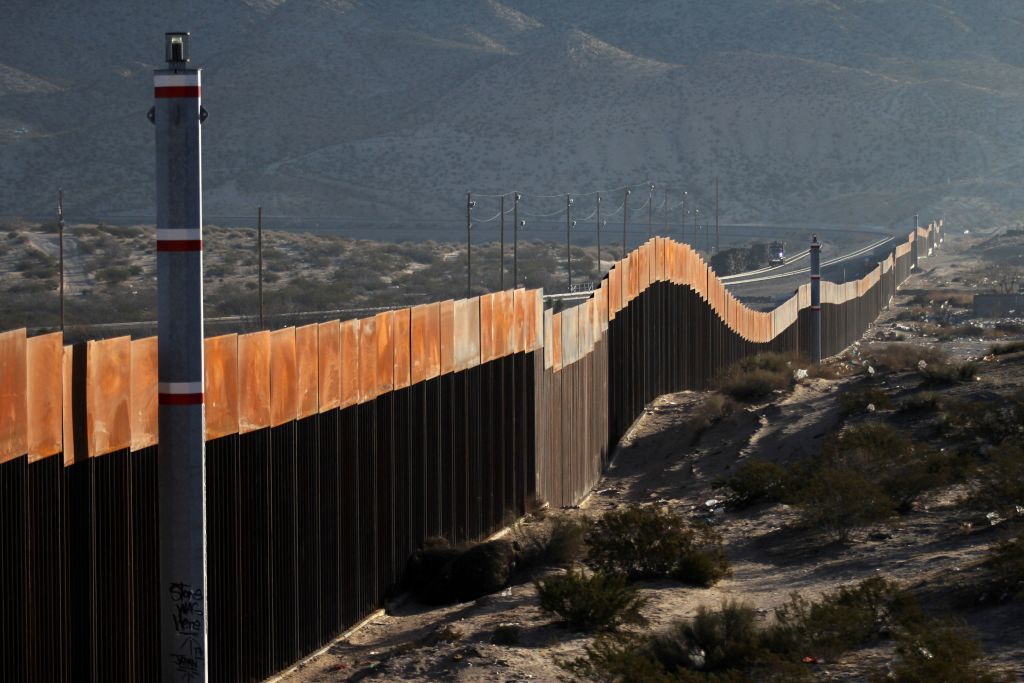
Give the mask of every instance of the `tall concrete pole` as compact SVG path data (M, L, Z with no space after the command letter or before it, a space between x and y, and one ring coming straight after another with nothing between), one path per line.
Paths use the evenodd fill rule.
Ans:
M65 224L63 208L63 191L59 188L58 197L58 220L59 242L59 288L60 310L60 328L63 334L65 327L65 314L64 297L65 293L64 282L64 234Z
M505 253L504 249L505 219L505 197L503 194L500 199L500 253L499 257L500 273L500 283L499 291L504 291L504 259Z
M571 207L574 201L568 193L566 196L566 243L567 265L567 275L568 287L567 292L572 292L571 253L570 237L571 223Z
M471 193L467 193L467 211L466 216L467 238L467 284L466 297L468 300L471 296L471 240L472 210L475 205Z
M918 214L915 213L914 218L914 228L912 234L912 271L917 271L919 263L919 255L918 232L917 234L918 226Z
M520 226L518 216L518 204L521 198L521 194L515 191L514 196L513 217L514 229L513 264L513 289L518 288L518 233Z
M715 241L715 254L719 253L720 249L719 215L719 183L717 175L715 181L715 226L716 230Z
M601 280L601 230L602 226L601 219L601 201L602 201L600 193L597 193L596 198L596 212L597 218L596 222L597 238L597 280Z
M158 344L159 408L158 487L159 504L161 675L162 681L204 682L208 679L205 485L203 297L201 165L201 121L206 116L201 107L200 70L189 67L189 33L175 33L166 35L166 69L154 71L154 106L149 115L156 128Z
M624 259L627 253L627 242L628 210L628 200L631 193L631 190L627 188L624 193L623 216L623 230L622 253L622 258Z
M811 297L811 359L813 363L820 364L822 358L821 331L820 252L820 245L816 235L813 235L810 247L811 271L810 279Z

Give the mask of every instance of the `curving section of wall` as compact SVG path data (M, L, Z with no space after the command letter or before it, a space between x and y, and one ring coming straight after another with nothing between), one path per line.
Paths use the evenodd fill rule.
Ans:
M205 370L211 675L214 681L257 680L283 668L363 619L398 589L407 557L428 538L443 537L455 543L486 537L537 504L574 505L584 497L607 466L611 450L650 400L666 392L706 386L713 376L740 358L765 350L798 352L809 347L808 285L771 312L752 311L735 299L693 249L656 237L616 263L586 303L557 313L544 309L540 290L512 290L381 313L374 317L206 339ZM157 413L156 339L117 338L64 347L60 333L31 337L16 329L0 336L0 680L44 680L154 680L158 679L156 503ZM834 355L858 338L910 273L911 243L920 239L922 257L937 246L939 224L913 233L862 280L841 285L822 282L823 352Z

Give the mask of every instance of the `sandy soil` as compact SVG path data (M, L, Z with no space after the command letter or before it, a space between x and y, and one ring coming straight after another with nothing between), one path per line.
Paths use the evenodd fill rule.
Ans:
M718 606L724 599L740 599L754 605L764 620L796 590L807 598L874 575L884 575L912 589L932 611L954 610L977 630L993 666L1024 680L1024 606L1020 602L997 606L964 605L960 596L977 582L980 561L993 542L1024 526L1016 519L997 526L966 523L958 487L922 498L920 508L887 524L859 530L848 544L824 544L793 527L795 512L781 503L712 515L706 503L716 496L712 483L750 456L782 463L812 455L843 421L837 399L856 379L803 379L793 391L764 404L742 407L695 436L688 420L707 395L699 391L666 395L654 402L621 442L611 469L578 509L553 511L548 515L593 516L626 503L656 502L687 515L714 519L724 537L734 575L710 589L690 589L672 581L642 582L642 592L651 598L645 611L653 630L694 614L700 605ZM444 608L427 608L410 601L393 608L282 677L287 681L429 680L486 681L558 680L562 674L556 662L581 655L590 637L569 632L539 610L530 577L523 577L503 593ZM867 671L891 659L890 644L849 652L841 660L813 665L816 680L864 680ZM890 311L867 333L868 339L892 329L894 316L913 290L932 288L949 279L951 271L964 266L964 256L950 253L930 259L925 274L913 277ZM954 388L966 398L974 392L1007 392L1024 384L1024 358L984 363L979 382ZM523 627L521 643L513 647L490 644L495 627L508 622ZM887 378L888 389L897 395L912 390L917 381L906 373ZM946 345L961 356L977 355L978 349L953 342ZM852 368L857 349L837 365Z

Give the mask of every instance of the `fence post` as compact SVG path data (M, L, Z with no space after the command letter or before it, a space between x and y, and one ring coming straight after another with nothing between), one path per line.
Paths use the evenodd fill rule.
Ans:
M159 429L158 477L159 505L161 676L164 681L206 682L208 674L206 540L205 527L204 356L202 291L201 121L206 117L201 105L200 70L189 66L189 33L168 33L165 38L167 68L154 71L154 106L149 115L156 128Z
M812 237L810 248L811 270L810 281L811 299L811 332L812 338L811 359L815 364L819 364L822 358L821 335L820 255L820 244L815 233Z
M912 234L912 262L911 269L913 273L919 270L919 253L918 228L918 220L919 222L918 214L915 213L914 218L914 226Z

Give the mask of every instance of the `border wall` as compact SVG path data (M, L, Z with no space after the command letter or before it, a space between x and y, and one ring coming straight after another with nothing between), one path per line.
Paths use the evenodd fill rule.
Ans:
M209 660L212 681L260 681L309 654L380 607L397 590L407 558L426 538L443 536L454 542L482 539L521 516L536 502L559 506L577 503L601 477L613 447L651 400L663 393L704 386L730 363L760 351L800 352L810 347L809 284L772 312L753 311L736 300L694 250L665 238L652 239L615 264L587 302L556 314L544 309L540 290L519 289L388 312L362 319L207 338L205 371L208 520ZM159 681L157 497L157 339L118 338L65 346L59 333L30 337L19 330L0 333L0 681ZM913 234L863 279L845 284L822 283L822 355L835 355L861 336L909 274ZM930 251L937 243L938 224L917 232Z

